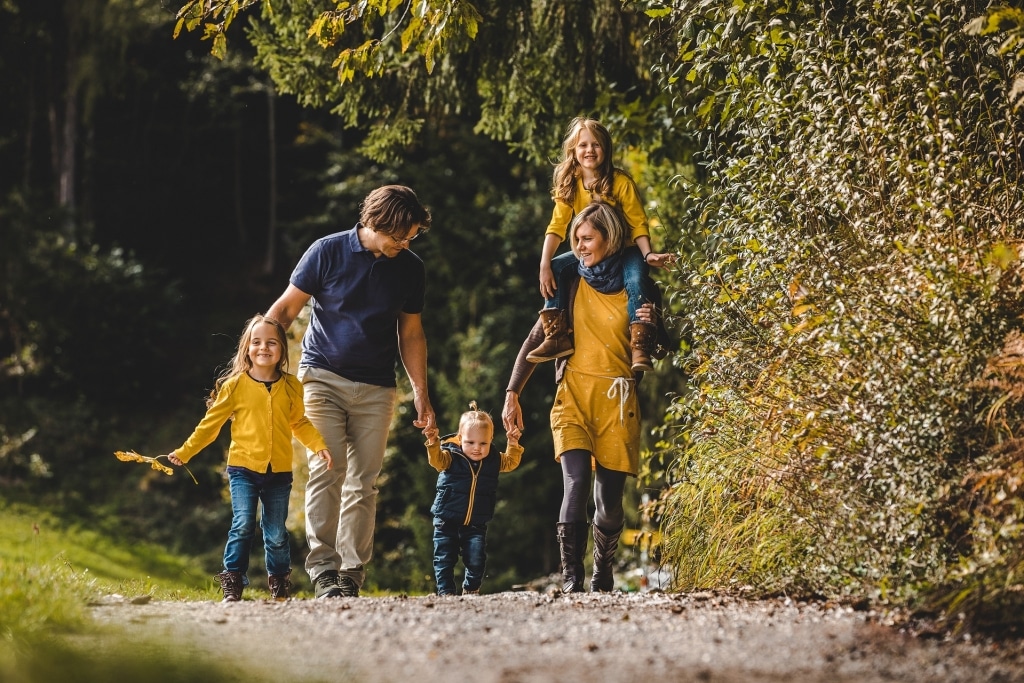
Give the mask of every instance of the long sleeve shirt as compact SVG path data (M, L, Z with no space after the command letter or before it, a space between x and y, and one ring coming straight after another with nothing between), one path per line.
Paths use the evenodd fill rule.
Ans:
M243 467L260 473L273 472L290 472L292 468L292 435L314 453L327 448L320 433L305 416L302 385L294 375L283 373L281 379L273 383L269 391L266 385L243 373L224 382L214 402L192 434L174 453L185 463L216 439L225 423L233 416L227 465Z

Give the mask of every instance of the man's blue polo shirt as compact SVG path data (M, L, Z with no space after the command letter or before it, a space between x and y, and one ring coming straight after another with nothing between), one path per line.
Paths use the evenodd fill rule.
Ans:
M355 228L323 237L313 243L298 262L290 278L291 284L311 296L312 311L310 321L302 341L301 365L324 368L353 381L387 387L396 386L395 369L398 356L397 320L400 313L420 314L424 306L425 275L422 260L409 250L403 250L394 258L376 257L358 242L358 223Z

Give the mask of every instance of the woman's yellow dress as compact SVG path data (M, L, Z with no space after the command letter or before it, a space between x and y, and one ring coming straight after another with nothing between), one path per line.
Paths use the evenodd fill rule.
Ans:
M577 449L588 450L603 467L636 476L639 467L640 416L631 364L625 291L603 295L581 279L573 305L575 350L567 362L564 378L558 386L550 416L556 460L566 451Z

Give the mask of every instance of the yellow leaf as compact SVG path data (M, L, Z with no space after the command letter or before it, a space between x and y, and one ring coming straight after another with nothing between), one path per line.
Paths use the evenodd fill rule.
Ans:
M815 308L813 304L800 304L793 307L792 314L794 316L799 316L804 313Z
M214 37L211 49L211 54L216 58L222 60L226 57L227 48L226 43L226 37L223 33L219 33Z
M1002 270L1006 269L1012 265L1018 260L1019 256L1015 248L1005 243L1000 242L993 245L986 257L988 263L996 266Z
M471 40L475 40L478 32L478 23L474 18L470 18L465 21L466 28L466 32L468 36Z
M422 31L422 24L421 20L417 18L413 18L401 35L401 52L405 53L409 47Z
M307 38L316 35L319 43L320 41L323 46L321 35L322 30L328 16L327 11L319 15L310 26L307 32Z

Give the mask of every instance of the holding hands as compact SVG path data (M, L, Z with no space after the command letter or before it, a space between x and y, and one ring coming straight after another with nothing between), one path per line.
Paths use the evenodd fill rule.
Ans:
M510 445L519 445L519 439L523 431L517 427L513 427L507 430L507 443Z
M429 402L418 391L414 395L414 403L417 413L417 418L413 420L413 425L422 430L421 432L431 445L436 441L438 433L436 422L435 414Z
M524 431L524 427L521 408L519 402L517 393L511 390L506 392L505 403L502 412L502 419L505 430L511 436L514 432L517 438Z

